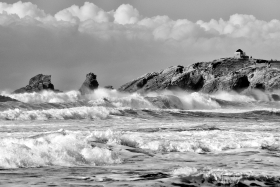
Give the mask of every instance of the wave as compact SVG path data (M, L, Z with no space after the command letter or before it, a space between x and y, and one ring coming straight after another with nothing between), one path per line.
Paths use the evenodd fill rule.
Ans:
M225 131L214 129L194 129L194 127L189 128L184 131L180 131L176 132L173 131L169 132L158 132L155 134L148 134L145 132L139 132L131 134L132 133L116 132L111 130L103 131L95 131L91 133L88 137L90 141L104 143L112 145L117 144L145 150L149 150L158 152L184 152L207 153L207 152L216 153L223 151L245 149L267 149L272 148L275 150L280 150L280 143L278 139L271 134L267 133L243 132L236 131L236 132Z
M123 93L113 90L104 89L100 88L85 96L81 96L78 91L71 91L63 93L57 93L46 91L39 93L9 94L3 91L1 94L18 100L22 102L10 102L0 103L0 119L15 120L21 119L26 120L30 119L33 120L41 119L45 120L50 119L90 119L96 116L108 116L110 111L117 110L121 111L122 115L132 115L127 111L130 109L135 113L144 114L139 110L147 110L146 114L152 116L156 113L155 117L159 117L163 114L172 117L186 117L194 115L208 117L217 117L221 116L226 117L225 113L245 113L257 118L257 114L265 115L278 114L278 111L268 112L271 110L276 110L280 109L280 102L260 101L248 93L240 94L237 93L221 92L214 94L207 94L195 92L194 93L182 92L166 91L158 93L150 93L143 95L136 93ZM177 109L189 111L189 113L179 112L173 111L169 112L169 109ZM167 112L156 112L160 109L165 109ZM250 93L256 93L260 94L257 90ZM102 112L97 112L99 106ZM114 114L120 114L118 111Z
M179 177L184 184L188 184L190 186L277 186L280 184L280 180L279 176L267 175L259 173L245 172L241 172L226 170L225 169L201 168L200 169L189 167L182 167L172 171L171 174L176 177Z
M29 110L21 109L15 108L17 109L11 109L0 112L0 119L5 120L54 120L85 119L104 119L108 118L110 114L121 114L118 109L112 108L99 106L95 106L93 107L80 107L61 109L36 110Z
M87 140L85 136L81 133L76 133L63 130L59 130L61 131L45 133L27 138L1 138L0 145L0 168L27 168L31 167L54 166L89 166L113 164L120 163L122 162L117 153L112 151L105 147L93 147Z

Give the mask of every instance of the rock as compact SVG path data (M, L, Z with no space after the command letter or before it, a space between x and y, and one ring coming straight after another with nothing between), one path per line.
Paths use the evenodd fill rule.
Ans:
M47 75L39 74L31 78L28 85L19 89L16 90L12 93L17 93L15 94L22 93L26 93L39 92L45 90L49 90L57 92L61 92L59 90L55 90L54 87L54 86L51 82L51 75Z
M145 97L146 101L147 100L155 106L162 109L184 109L183 104L179 98L173 95L165 95L163 96L149 97Z
M98 88L99 84L96 79L97 76L95 74L91 73L90 73L86 75L86 79L83 83L80 89L79 90L81 94L81 95L85 95L90 93L96 89Z
M280 96L276 94L272 94L271 96L274 101L280 101Z
M0 102L4 102L13 101L19 101L14 99L13 99L9 97L0 95Z
M115 88L113 86L109 85L104 87L106 89L113 90Z
M280 88L280 62L276 62L270 66L267 66L267 61L259 59L235 58L223 58L209 62L199 62L186 67L180 65L167 68L158 72L149 73L142 76L121 86L118 90L124 92L140 92L138 93L155 92L165 90L170 90L197 91L208 93L213 93L219 91L232 91L241 92L245 90L249 90L258 89L264 91L272 91Z

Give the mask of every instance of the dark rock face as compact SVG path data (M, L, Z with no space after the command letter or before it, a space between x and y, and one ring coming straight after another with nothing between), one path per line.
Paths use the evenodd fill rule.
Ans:
M254 59L223 58L209 62L198 62L187 67L179 66L173 66L161 71L146 74L132 81L125 84L119 88L119 91L130 92L137 92L141 93L165 90L177 90L175 89L190 91L199 91L207 93L211 93L219 91L231 91L231 90L239 92L246 90L258 89L264 91L272 91L280 88L280 62L276 62L269 67L266 60Z
M146 101L147 100L155 106L162 109L184 109L183 104L179 98L173 95L163 95L165 96L149 97L145 97Z
M16 90L12 93L24 93L39 92L45 90L49 90L59 92L59 91L54 89L54 85L51 82L51 75L47 75L39 74L31 78L28 85L22 88Z
M83 83L80 89L79 90L81 93L81 95L85 95L88 94L98 88L99 84L96 79L97 76L95 74L91 73L90 73L86 75L86 79Z
M0 102L4 102L13 101L19 101L14 99L13 99L9 97L0 95Z
M272 94L271 96L274 101L280 101L280 96L276 94Z

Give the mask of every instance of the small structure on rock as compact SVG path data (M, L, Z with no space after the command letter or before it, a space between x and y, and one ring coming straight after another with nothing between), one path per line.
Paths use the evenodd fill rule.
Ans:
M234 57L238 59L249 59L249 55L248 57L245 52L240 49L239 49L235 52L235 56Z
M54 89L54 85L51 82L51 75L47 75L39 74L31 78L28 85L19 89L16 90L12 93L24 93L39 92L45 90L59 91Z
M81 95L85 95L88 94L98 88L99 84L96 79L97 77L94 73L90 73L86 75L86 79L83 83L80 89L79 90L81 94Z

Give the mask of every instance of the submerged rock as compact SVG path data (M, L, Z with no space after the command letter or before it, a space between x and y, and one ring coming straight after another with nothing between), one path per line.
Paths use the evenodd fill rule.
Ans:
M86 75L86 79L83 83L80 89L79 90L81 94L81 95L85 95L88 94L98 88L99 84L96 79L97 76L93 73L90 73Z
M272 91L280 88L280 61L271 62L268 67L266 60L254 59L223 58L210 62L199 62L186 67L180 65L167 68L167 69L156 72L149 73L142 76L121 86L118 90L125 92L137 92L141 93L168 90L200 91L206 93L211 93L219 91L233 91L240 92L247 90L258 89L264 91Z
M10 98L10 97L0 95L0 102L4 102L13 101L18 101L18 100Z
M51 75L47 75L39 74L31 78L28 85L19 89L16 90L12 93L16 93L16 94L20 93L24 93L39 92L45 90L49 90L57 92L61 92L59 90L55 90L54 87L54 86L51 82Z

